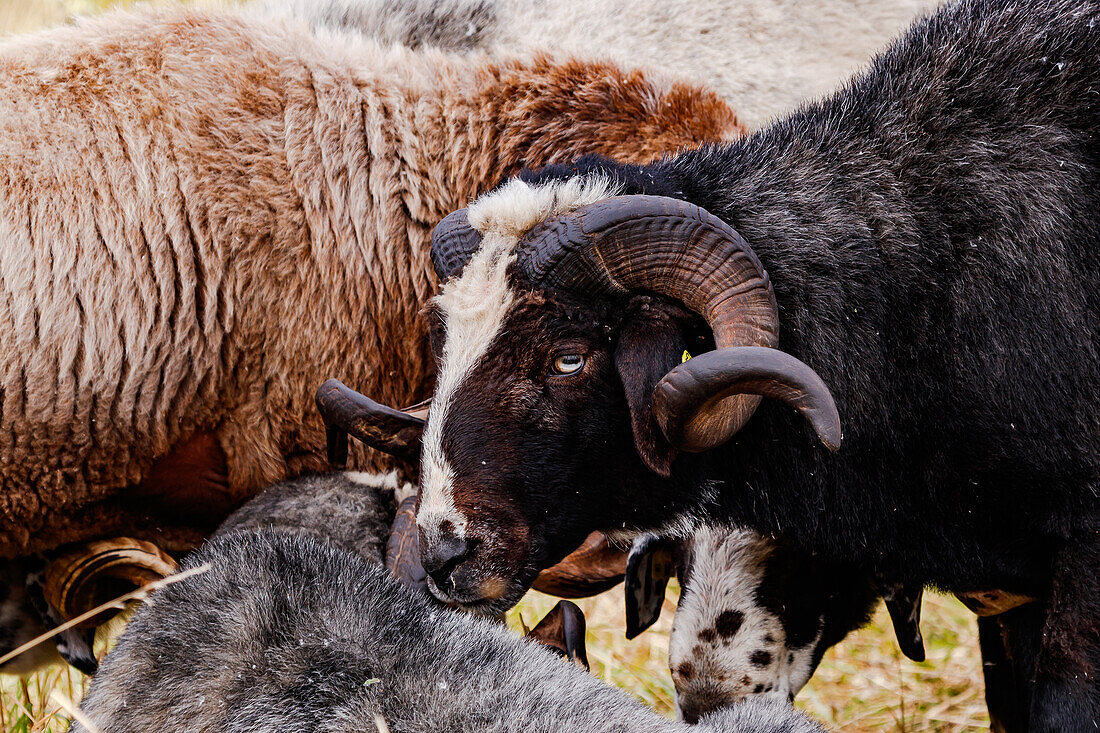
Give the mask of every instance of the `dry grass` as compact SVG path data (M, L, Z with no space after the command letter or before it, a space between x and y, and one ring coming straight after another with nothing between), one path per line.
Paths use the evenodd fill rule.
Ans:
M58 704L51 699L51 693L57 690L71 700L79 700L83 693L85 682L83 675L70 668L55 667L26 678L17 678L0 675L0 730L8 733L55 732L65 731L70 721Z
M234 2L238 0L0 0L0 37L34 30L62 23L75 16L96 13L110 8L131 6L138 4L159 6L200 4L204 5L219 4L226 2Z
M918 665L903 658L897 649L886 613L880 609L873 624L829 652L808 688L801 693L798 704L832 728L852 733L890 731L913 733L920 731L962 732L988 729L975 626L972 616L955 600L932 595L926 598L923 626L929 661ZM609 683L621 687L664 714L672 714L673 687L667 669L668 634L675 605L675 593L670 593L661 622L633 642L623 638L622 590L614 590L603 596L579 602L588 620L588 648L593 674ZM55 668L25 679L0 676L0 732L20 733L64 731L69 721L50 694L57 690L69 700L80 700L86 680L76 670ZM119 4L133 4L131 0L0 0L0 36L62 22L73 13L89 12ZM509 617L512 627L532 626L556 601L533 592Z
M988 731L976 627L972 614L953 598L926 594L922 618L928 661L918 664L905 659L898 650L888 616L881 607L870 625L828 652L813 680L798 697L798 705L834 730L856 733L894 731L898 733ZM579 602L588 620L589 657L594 675L629 692L664 714L671 714L674 693L667 667L668 636L676 599L676 589L670 591L660 623L632 642L623 637L622 591L618 588L600 597ZM532 626L557 600L532 592L509 618L512 627Z

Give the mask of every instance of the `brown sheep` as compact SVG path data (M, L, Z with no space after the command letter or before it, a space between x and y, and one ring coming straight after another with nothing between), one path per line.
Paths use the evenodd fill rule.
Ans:
M175 551L195 545L235 507L267 483L323 467L324 434L311 399L318 384L332 374L390 404L409 404L430 395L434 373L420 308L438 286L428 258L431 228L447 213L516 170L595 152L638 164L683 147L740 134L740 124L722 100L703 88L658 80L605 63L543 57L521 62L328 38L227 10L117 13L0 44L0 556L19 556L90 538L126 534ZM352 463L362 470L392 469L392 459L356 447Z

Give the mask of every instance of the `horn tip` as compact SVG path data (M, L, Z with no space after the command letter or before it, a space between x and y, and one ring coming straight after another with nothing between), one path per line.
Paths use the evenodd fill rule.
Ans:
M842 444L844 436L837 420L823 430L819 431L819 437L821 441L828 450L835 452L839 450Z

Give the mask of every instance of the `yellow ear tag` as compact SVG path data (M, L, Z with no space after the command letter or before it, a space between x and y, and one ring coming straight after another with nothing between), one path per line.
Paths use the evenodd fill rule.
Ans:
M692 358L691 354L686 350L684 350L682 356L681 364L686 362Z

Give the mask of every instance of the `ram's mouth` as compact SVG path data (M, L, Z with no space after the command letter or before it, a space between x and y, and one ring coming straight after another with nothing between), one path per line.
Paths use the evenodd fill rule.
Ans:
M475 601L463 602L455 601L439 593L433 587L432 591L433 596L448 608L466 613L475 616L497 620L516 604L500 599L483 599Z
M495 577L487 584L492 586L489 593L481 592L486 583L482 583L474 590L451 589L445 592L429 577L427 586L432 595L445 606L481 617L498 618L516 605L522 598L526 590L524 586Z

